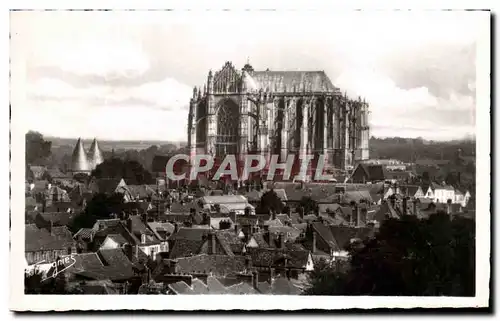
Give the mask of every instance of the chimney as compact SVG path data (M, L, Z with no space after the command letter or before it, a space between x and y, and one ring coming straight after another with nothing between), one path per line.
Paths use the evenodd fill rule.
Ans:
M135 245L135 249L134 254L135 258L138 259L139 251L139 246L137 245Z
M51 219L48 227L48 229L50 234L53 235L53 222Z
M208 236L208 254L214 255L215 253L216 255L216 239L213 231L211 230L210 229Z
M304 219L304 209L303 207L299 207L297 210L300 218L303 219Z
M248 254L245 258L245 266L247 270L250 270L252 267L252 260L250 256Z
M312 253L315 253L316 251L316 233L317 232L313 231L312 248Z
M252 284L253 288L257 290L258 288L258 282L259 276L257 271L255 271L251 274L253 275L252 282Z
M406 197L407 196L403 197L402 203L403 209L403 215L407 215L408 214L407 211L407 206L408 206L407 202L408 198Z
M356 227L362 226L361 225L361 206L357 204L355 208L356 210Z
M280 233L279 236L279 247L280 249L284 249L285 238L284 233Z
M127 243L127 244L124 245L124 250L127 257L132 263L133 260L133 250L132 245L131 245Z
M171 260L170 263L170 273L176 273L177 267L177 265L178 261L176 260Z

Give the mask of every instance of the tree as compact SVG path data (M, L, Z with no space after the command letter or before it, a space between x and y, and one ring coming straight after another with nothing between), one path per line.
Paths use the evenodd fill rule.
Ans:
M94 171L92 171L91 176L98 178L122 178L130 185L155 184L155 180L152 174L143 167L138 161L134 160L122 160L117 158L113 158L104 161L104 162L98 165Z
M43 135L38 132L30 131L25 135L26 145L26 164L35 165L39 165L43 163L51 154L51 150L52 142L44 140Z
M323 258L315 264L314 269L308 277L309 286L304 290L303 294L308 295L345 295L345 286L347 278L346 269L342 264L334 264L336 265L328 264Z
M266 214L271 212L272 211L279 213L281 213L283 209L284 206L281 200L278 196L274 190L270 190L266 192L261 196L260 203L256 210L257 213Z
M76 216L73 220L70 225L72 231L76 232L82 228L89 228L93 226L98 219L108 219L112 218L110 214L117 213L121 213L121 209L123 202L121 194L114 194L109 196L102 193L98 193L89 201L84 211L80 214Z
M316 212L318 208L318 206L317 202L312 199L312 198L308 196L304 196L299 203L299 207L300 205L304 210L304 212L306 215L310 213L311 212Z
M475 222L469 219L458 217L451 219L447 214L435 214L424 220L419 220L413 216L405 216L401 219L388 219L384 221L375 237L365 241L361 244L350 249L349 270L344 274L328 269L312 275L311 288L306 294L337 293L342 290L344 295L379 295L430 296L475 296Z

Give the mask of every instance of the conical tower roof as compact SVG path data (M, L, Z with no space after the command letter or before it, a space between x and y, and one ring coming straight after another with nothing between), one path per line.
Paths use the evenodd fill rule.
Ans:
M89 172L90 170L90 166L87 159L87 156L80 138L79 138L76 145L74 150L72 156L71 170L74 172Z
M94 139L91 145L88 156L89 162L93 169L104 161L104 158L101 151L99 147L96 139Z

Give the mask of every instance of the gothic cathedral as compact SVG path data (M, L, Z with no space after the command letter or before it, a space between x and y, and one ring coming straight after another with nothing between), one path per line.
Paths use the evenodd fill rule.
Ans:
M260 153L264 155L277 154L283 162L289 154L300 155L310 154L315 155L323 154L327 156L327 164L328 168L344 170L352 168L355 162L369 158L369 143L368 104L361 99L353 100L349 98L333 85L324 71L256 71L247 63L240 72L230 62L226 62L222 69L216 73L209 72L206 85L202 88L194 88L189 110L188 125L188 144L191 154L209 154L217 158L230 154L241 156L253 153Z

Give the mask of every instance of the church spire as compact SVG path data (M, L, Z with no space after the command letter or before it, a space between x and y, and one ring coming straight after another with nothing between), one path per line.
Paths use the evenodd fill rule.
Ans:
M94 169L100 164L104 161L104 158L101 151L99 147L96 139L94 138L90 148L88 158L91 166L93 170Z

